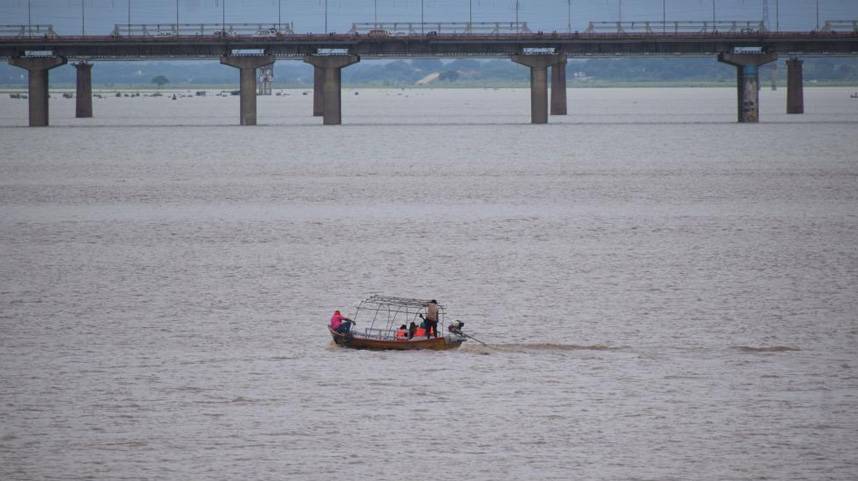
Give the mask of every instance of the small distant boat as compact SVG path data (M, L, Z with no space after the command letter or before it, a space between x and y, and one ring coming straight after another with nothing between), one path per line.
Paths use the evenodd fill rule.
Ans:
M447 324L445 320L446 308L438 304L438 320L437 333L433 336L427 337L424 328L418 328L411 335L403 333L401 326L419 325L419 321L424 319L430 300L382 296L375 295L363 300L358 306L352 318L344 322L349 324L344 333L327 327L335 343L342 347L373 350L448 350L457 348L469 337L461 331L464 323L457 321ZM369 327L359 329L355 327L358 320L369 323Z
M850 94L850 98L854 99L858 99L858 92L857 92Z

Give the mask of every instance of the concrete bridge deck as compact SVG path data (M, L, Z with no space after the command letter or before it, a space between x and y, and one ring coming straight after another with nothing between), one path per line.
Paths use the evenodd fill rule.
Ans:
M550 114L566 115L566 65L568 57L681 56L714 56L737 69L738 122L759 121L759 66L778 60L778 55L788 56L788 113L803 113L802 61L798 57L848 55L858 55L858 32L660 32L574 33L440 34L436 33L396 35L381 32L337 34L308 34L234 35L224 32L214 35L177 35L148 36L80 36L0 37L0 57L29 72L30 126L48 126L48 71L71 60L78 60L77 117L92 117L91 83L92 61L219 58L222 64L240 69L241 125L256 125L256 71L281 59L300 59L314 66L314 115L323 117L324 125L341 124L341 69L366 58L439 57L505 57L530 69L532 123L547 123L549 116L548 78L551 69Z
M233 49L260 50L277 58L299 58L329 49L346 50L350 54L365 57L509 57L529 49L553 49L554 53L568 56L672 56L676 55L707 56L741 47L754 46L782 54L819 55L858 55L858 33L851 32L647 33L541 33L488 35L466 34L430 34L423 35L301 34L269 36L144 36L126 37L104 36L59 36L51 38L0 38L0 59L24 56L27 51L44 50L71 59L131 60L161 58L215 58L230 54Z

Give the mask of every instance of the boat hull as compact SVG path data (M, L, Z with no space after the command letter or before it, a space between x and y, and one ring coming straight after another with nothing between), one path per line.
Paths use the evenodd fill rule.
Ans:
M427 339L397 340L388 340L370 339L337 332L329 328L331 334L335 343L339 346L356 349L379 350L447 350L459 348L464 340L464 338L450 336L436 337Z

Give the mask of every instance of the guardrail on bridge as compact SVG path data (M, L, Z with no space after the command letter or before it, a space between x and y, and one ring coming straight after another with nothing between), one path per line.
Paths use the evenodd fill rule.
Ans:
M112 33L113 37L131 37L152 36L159 37L182 36L246 36L273 37L294 34L293 23L289 22L277 24L253 23L181 24L116 24Z
M726 32L733 33L740 32L745 33L762 32L766 31L764 23L759 21L717 21L713 22L703 21L643 21L609 22L589 22L586 33L707 33Z
M7 37L17 38L34 37L41 37L52 38L58 36L53 29L53 25L47 24L33 24L31 25L0 25L0 38Z
M402 22L368 22L364 23L353 23L349 33L353 33L383 36L398 36L430 33L443 34L488 34L531 33L526 22Z
M848 31L858 33L858 20L829 20L825 22L825 23L821 31L825 32Z

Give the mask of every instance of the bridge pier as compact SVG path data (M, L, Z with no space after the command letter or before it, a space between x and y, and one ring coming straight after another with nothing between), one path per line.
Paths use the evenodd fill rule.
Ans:
M92 93L92 78L91 73L93 65L84 61L74 65L76 70L76 118L89 118L93 117Z
M325 55L323 56L306 56L303 62L313 65L316 71L322 71L321 88L314 88L314 115L316 107L316 91L321 91L322 95L321 101L323 121L323 125L338 125L342 124L341 113L341 69L360 61L360 57L356 55Z
M324 95L323 91L324 79L324 71L321 67L314 66L314 79L313 102L313 116L319 117L324 115Z
M793 57L786 61L787 69L787 114L804 114L803 89L803 61L795 57Z
M221 64L227 65L240 69L240 125L257 125L257 81L256 72L258 68L274 64L274 59L271 55L253 56L223 56L220 60Z
M770 62L777 60L777 53L735 53L723 52L717 57L720 62L735 66L737 70L738 123L759 123L759 67Z
M545 124L548 120L548 86L547 71L549 66L558 64L561 60L561 56L553 54L544 54L528 55L518 54L512 56L512 61L516 63L530 67L531 77L531 123L536 124Z
M563 55L560 62L551 66L551 115L567 115L567 101L566 78L566 73L567 59Z
M16 66L28 70L28 75L29 127L49 126L49 70L67 63L66 57L56 57L14 57L9 60L10 65Z

